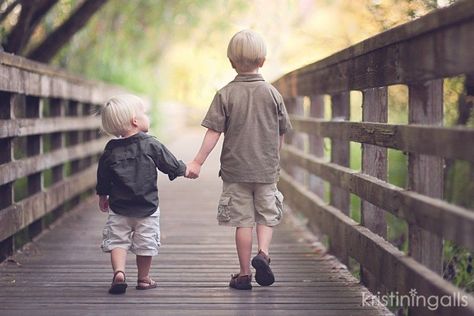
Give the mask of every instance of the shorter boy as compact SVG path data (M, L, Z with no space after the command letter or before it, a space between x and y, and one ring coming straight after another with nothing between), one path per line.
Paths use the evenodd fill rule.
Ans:
M186 167L182 161L178 161L172 153L154 137L147 134L150 124L143 101L135 95L118 95L107 101L101 111L102 126L105 132L119 138L108 141L104 151L100 158L97 173L97 185L96 190L99 197L99 204L100 210L109 214L103 233L102 248L104 252L110 252L112 266L114 273L111 286L109 290L109 294L121 294L126 292L127 285L125 274L126 255L128 250L136 254L136 262L138 270L138 277L136 289L141 290L153 289L157 286L155 281L150 278L149 273L153 256L157 255L160 244L160 227L159 222L160 214L157 183L157 169L168 175L170 180L185 175Z
M281 223L283 195L278 190L276 185L279 175L279 152L284 134L291 126L282 97L274 87L265 81L258 71L264 64L266 53L265 45L261 37L253 31L243 30L234 35L228 45L227 55L232 66L238 74L234 80L217 92L207 114L202 123L207 130L200 150L192 162L188 164L188 176L194 178L198 176L202 165L218 141L220 134L224 132L224 140L221 155L220 175L223 181L223 190L218 207L217 218L220 225L236 227L235 238L240 267L239 273L231 276L229 287L241 290L252 289L251 280L250 260L252 251L252 229L256 226L259 252L253 258L251 262L256 271L255 280L260 286L269 286L276 280L270 266L269 249L272 237L273 227Z

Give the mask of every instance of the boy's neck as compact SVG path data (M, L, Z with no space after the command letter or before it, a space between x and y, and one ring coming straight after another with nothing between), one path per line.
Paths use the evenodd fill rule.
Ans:
M127 138L135 135L139 133L141 131L137 130L134 129L129 131L125 133L123 133L125 134L120 136L123 138Z
M259 72L259 68L256 68L256 69L249 71L237 71L238 75L243 75L258 74Z

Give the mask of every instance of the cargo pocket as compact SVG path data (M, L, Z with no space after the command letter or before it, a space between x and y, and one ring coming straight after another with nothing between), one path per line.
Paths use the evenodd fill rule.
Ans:
M278 211L277 220L281 220L283 213L283 200L284 198L281 192L277 190L275 193L275 197L276 205Z
M220 222L229 222L231 218L230 217L230 209L229 209L231 197L221 197L219 203L218 207L217 220Z
M160 233L159 235L158 233L156 234L155 235L156 246L159 248L161 245Z
M104 228L102 234L102 238L103 236L101 247L103 251L109 251L109 247L111 242L110 239L110 231L108 228Z

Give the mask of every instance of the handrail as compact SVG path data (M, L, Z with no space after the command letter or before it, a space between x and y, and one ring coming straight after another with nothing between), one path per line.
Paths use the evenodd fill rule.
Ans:
M102 151L107 138L100 130L100 120L92 115L110 95L126 92L122 88L95 81L88 80L53 67L6 53L0 52L0 240L0 261L37 235L55 219L91 195L95 182L95 173L98 157Z
M294 128L287 137L282 152L282 172L279 185L291 207L308 218L309 226L329 237L329 250L343 262L348 264L350 256L361 264L361 281L372 291L408 293L415 288L420 295L452 296L455 291L467 297L468 307L442 307L436 311L437 315L472 315L474 311L474 298L448 282L440 275L442 267L442 243L443 237L474 252L474 210L451 204L443 200L444 182L444 159L458 159L474 163L474 128L460 127L443 127L443 79L453 76L474 73L474 1L461 1L451 6L437 10L425 16L375 36L324 59L286 74L274 83L283 96ZM387 87L394 84L407 85L409 93L408 112L409 124L388 124L388 106ZM408 155L408 187L403 189L387 182L388 147L403 151ZM387 241L386 211L409 224L409 251L406 255ZM363 122L350 121L350 93L353 89L361 91L363 96ZM362 171L349 168L350 149L349 142L361 143ZM350 216L349 193L357 195L361 200L361 223L355 222ZM332 119L324 119L326 94L330 96ZM330 138L330 161L324 158L324 138ZM430 314L429 309L420 307L410 311L415 315ZM325 193L324 180L329 183L330 191ZM323 201L329 192L329 204ZM309 106L309 114L303 108Z

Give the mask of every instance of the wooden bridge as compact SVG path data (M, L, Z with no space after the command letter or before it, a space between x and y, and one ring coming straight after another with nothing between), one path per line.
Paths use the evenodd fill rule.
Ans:
M95 175L98 158L107 139L99 132L99 120L90 114L108 97L122 89L84 80L51 67L0 52L0 256L0 315L100 315L104 314L189 315L389 315L389 310L370 296L368 289L378 296L389 293L410 297L436 297L440 300L436 309L404 302L405 310L412 315L474 315L474 297L442 278L442 244L445 239L474 252L474 210L443 201L443 170L446 159L474 162L474 129L466 127L443 127L443 82L446 77L474 74L474 1L462 2L386 32L284 76L274 83L284 97L295 127L282 152L282 170L279 185L291 210L277 229L272 254L277 283L267 288L255 286L252 291L234 291L227 287L228 278L238 267L231 230L215 225L215 211L219 188L217 152L204 167L201 179L193 181L182 179L172 182L160 180L163 245L153 264L152 275L156 277L160 287L145 293L131 290L124 296L107 295L111 274L108 256L100 252L99 245L105 216L98 211L94 198ZM396 84L408 87L408 124L387 124L387 87ZM407 153L408 186L404 188L387 183L388 148ZM386 213L390 213L409 224L409 251L405 253L387 241ZM203 132L185 132L169 146L178 157L188 161L197 149ZM362 123L350 119L350 91L362 91ZM361 171L349 168L349 142L362 143ZM362 199L360 224L350 217L350 193ZM360 265L360 283L340 262ZM133 284L136 271L131 257L127 267L128 282ZM329 162L324 155L324 138L331 140ZM328 252L307 228L328 242ZM443 297L451 298L451 304L441 304ZM330 109L332 119L325 119L324 112Z

